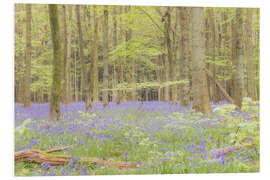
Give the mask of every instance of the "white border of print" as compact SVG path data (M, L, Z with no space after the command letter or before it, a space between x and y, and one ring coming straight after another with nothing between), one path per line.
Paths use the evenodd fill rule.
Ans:
M131 179L144 178L142 179L150 178L161 179L166 178L175 179L184 178L197 179L197 178L210 180L213 179L236 179L243 178L247 179L262 178L269 176L270 158L269 138L270 126L269 114L267 112L270 99L269 79L266 78L270 76L270 67L269 46L270 39L269 34L270 30L268 20L269 22L270 12L268 0L192 0L109 0L42 0L9 0L1 2L1 17L1 29L1 52L0 57L1 87L0 100L1 104L0 119L1 119L0 134L1 139L0 144L1 146L0 151L0 176L4 179L16 179L13 174L13 146L14 138L13 134L14 130L14 100L13 96L14 92L13 88L14 86L14 3L40 3L45 4L49 3L60 4L72 4L123 5L128 5L169 6L192 6L215 7L257 7L261 8L261 37L260 72L261 106L260 114L261 120L261 166L260 173L232 174L234 173L222 174L191 174L169 175L138 175L106 176L81 176L69 177L65 176L57 177L33 177L30 179L48 179L46 178L55 179L85 179L89 178L100 179L115 179L119 180L128 178ZM20 179L25 179L28 177L20 177Z

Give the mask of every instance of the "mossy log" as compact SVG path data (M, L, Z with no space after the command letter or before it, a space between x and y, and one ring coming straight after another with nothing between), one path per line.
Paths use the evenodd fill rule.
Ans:
M36 149L25 150L21 151L15 153L14 157L15 163L22 162L32 162L41 164L44 163L48 163L53 166L64 165L68 164L72 159L72 157L67 155L59 155L51 154L49 153L62 151L70 147L66 147L64 148L55 148L48 150L44 151ZM88 157L90 158L79 158L81 159L77 161L84 164L97 164L102 165L108 167L115 167L121 169L130 168L134 168L138 166L135 162L127 162L115 161L112 159L106 160L93 157Z

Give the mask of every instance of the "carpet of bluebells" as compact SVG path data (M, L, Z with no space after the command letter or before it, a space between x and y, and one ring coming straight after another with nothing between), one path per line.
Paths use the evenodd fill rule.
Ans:
M52 166L48 163L39 164L19 162L15 166L15 176L66 175L143 174L171 174L194 173L210 173L259 172L259 103L246 98L241 111L235 109L233 105L223 102L211 105L213 113L211 117L195 112L189 107L182 107L178 104L154 101L150 102L124 102L119 105L111 102L105 109L101 103L93 105L91 110L85 111L83 102L75 102L65 105L61 105L61 111L62 115L59 121L49 121L49 103L41 104L33 103L32 107L24 108L21 104L15 103L15 151L20 151L28 149L37 149L46 150L52 148L73 145L70 149L57 153L72 156L72 161L64 166ZM136 162L136 167L120 169L115 167L107 167L98 164L88 165L77 163L83 157L93 157L113 161Z

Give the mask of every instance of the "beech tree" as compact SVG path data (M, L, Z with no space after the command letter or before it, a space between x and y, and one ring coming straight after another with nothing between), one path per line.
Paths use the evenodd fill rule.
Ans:
M79 45L81 65L81 69L82 69L81 73L82 81L82 85L81 85L83 93L85 100L85 108L87 109L91 108L91 100L89 92L88 83L87 73L85 59L84 53L83 38L81 25L80 10L80 5L77 5L76 8L77 25L78 29L79 39Z
M243 44L242 32L243 34L243 9L241 8L236 8L236 16L233 22L233 47L236 49L232 49L233 54L232 58L233 68L232 78L233 82L233 98L235 102L235 103L241 110L242 103L242 99L244 96L244 70L243 72L244 64Z
M30 88L31 84L31 48L32 50L31 43L31 20L32 22L31 13L31 4L27 4L26 7L26 39L25 58L25 67L24 86L24 107L28 107L31 106L31 92Z
M192 108L196 110L205 114L210 115L211 113L210 101L208 91L207 80L205 70L204 71L205 65L205 61L204 63L205 55L205 46L203 33L204 25L204 19L203 21L204 13L204 9L200 7L193 7L191 11L192 33L192 50L191 54L192 60L192 89L193 101Z
M51 88L50 109L50 118L59 120L60 116L60 104L62 89L62 82L61 84L62 78L62 68L63 64L62 51L62 41L60 33L60 28L58 16L58 10L57 5L53 4L47 6L49 6L49 15L51 31L51 34L53 46L53 79Z
M104 6L104 10L103 25L103 60L104 66L103 81L103 85L104 89L107 89L108 87L108 80L109 76L108 67L108 49L109 51L108 42L109 37L108 30L108 7L106 6ZM107 106L108 104L108 91L103 91L103 106Z
M98 88L99 84L98 75L98 42L99 44L98 35L98 28L99 22L97 13L97 9L95 5L93 6L94 20L94 26L93 43L93 52L92 50L93 55L93 59L92 64L93 62L92 69L92 77L93 99L93 103L98 103L99 101L99 93Z
M190 66L189 66L191 62L190 55L190 27L190 17L191 9L187 7L181 7L182 8L179 8L180 15L179 13L180 18L181 32L182 38L180 44L180 55L181 53L180 60L180 76L181 80L189 80ZM180 85L180 105L183 106L189 106L190 104L190 90L189 83L185 83Z

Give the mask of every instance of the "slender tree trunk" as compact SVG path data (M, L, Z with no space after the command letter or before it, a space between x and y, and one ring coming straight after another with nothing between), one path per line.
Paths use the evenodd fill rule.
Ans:
M99 95L98 88L99 84L98 77L98 16L96 11L96 6L92 6L94 7L94 35L93 58L93 67L92 71L93 89L93 101L94 103L98 103L99 101Z
M126 60L127 66L126 70L127 82L129 86L131 86L133 82L133 59L128 56L126 56ZM128 43L132 36L132 30L127 27L126 26L125 35L125 40L127 45L126 46L127 52L129 48L129 47ZM133 91L135 90L129 90L127 93L127 99L128 101L132 101L134 100L133 97ZM128 13L130 10L130 6L125 6L125 13Z
M109 76L108 71L108 49L109 51L108 42L109 37L108 30L108 7L106 6L104 6L104 11L103 28L103 61L104 65L103 82L103 87L104 89L108 89L108 80ZM108 91L106 90L104 91L103 92L103 106L107 106L108 104Z
M197 7L193 7L192 10L192 14L191 18L192 24L192 85L193 103L192 108L207 115L211 115L211 110L209 97L208 90L206 74L204 71L205 65L204 61L205 57L205 46L203 33L204 27L204 19L203 21L204 16L204 12L203 8Z
M170 81L176 81L176 77L175 66L175 60L173 58L173 54L171 44L170 32L171 30L171 16L169 12L170 10L168 7L167 12L168 12L167 19L165 22L165 34L167 50L168 55L169 67L169 77ZM172 99L172 103L175 104L177 103L177 92L176 94L177 87L176 85L172 85L171 89Z
M157 80L160 84L161 82L161 72L160 68L158 68L160 69L156 69ZM157 96L157 100L160 101L161 101L161 88L158 88ZM159 67L161 67L161 62L160 64L161 58L160 54L156 60L158 62L156 63Z
M164 81L162 82L168 82L169 80L169 60L168 62L166 54L163 54L162 57L163 62L164 66L163 65L164 69L164 74L163 72L164 77ZM169 102L170 100L170 95L169 86L165 86L164 89L164 100L165 102Z
M217 41L218 39L217 48L217 52L219 59L222 59L223 54L222 53L222 28L220 23L218 24L217 25L217 33L218 37ZM221 92L216 90L216 97L215 102L221 101L223 97L222 93ZM221 67L216 67L215 65L215 68L216 76L220 76L224 74L221 74L224 70L221 69ZM222 79L221 83L224 88L224 82ZM223 21L222 18L223 17L220 17L220 21ZM217 78L214 79L217 81Z
M190 8L186 7L181 7L183 8L179 8L180 14L180 21L182 37L180 44L180 67L180 79L183 80L189 80L189 76L190 50L190 45L189 41L190 37ZM180 100L180 106L189 106L190 104L190 90L189 83L185 83L187 84L181 84L180 87L180 95L181 93Z
M234 28L233 28L235 32L233 32L233 41L235 49L232 49L233 53L233 59L232 57L233 63L233 98L235 102L235 103L241 110L244 86L244 77L243 66L244 64L242 35L243 29L242 31L243 21L243 9L237 7L236 12L236 17L234 21L233 19L233 24Z
M209 8L208 11L208 15L210 19L210 23L211 35L211 48L212 52L211 53L212 59L213 65L212 63L213 72L213 76L212 91L213 95L212 93L213 100L216 104L217 100L216 85L216 83L215 85L216 79L216 47L216 30L215 15L214 8Z
M247 79L248 77L247 84L247 89L248 97L251 97L254 101L256 98L255 86L254 79L255 73L255 69L253 55L253 42L252 27L252 23L253 9L249 8L247 8L246 28L247 34L246 48L247 56Z
M74 89L75 101L78 101L78 94L77 79L77 56L75 52L74 55L75 53L74 57L75 55L74 64L74 68L75 66L74 71Z
M88 34L89 38L89 41L90 45L89 52L90 52L89 56L91 56L91 58L92 62L90 64L88 76L89 76L88 79L89 80L88 83L88 90L89 94L90 94L89 96L90 100L94 97L90 96L91 95L93 95L93 78L92 74L93 68L93 59L94 55L93 57L94 41L93 34L91 33ZM92 23L93 25L95 24L90 22L95 21L91 19L94 19L93 17L91 18L91 8L90 4L88 8L88 4L87 7L86 6L85 11L87 19L88 25L87 23L87 28L86 32L87 31L91 32L88 29L91 29L92 28Z
M17 58L19 62L18 64L20 69L19 72L19 80L17 84L18 84L17 88L16 99L17 97L17 102L22 103L24 103L24 69L26 69L22 67L24 67L24 62L23 55L19 56L21 57L17 57Z
M91 100L88 87L88 82L86 66L84 53L83 50L83 38L81 26L80 11L80 5L76 5L76 11L77 23L79 38L79 50L81 62L81 71L82 69L81 76L82 99L85 98L85 109L87 110L92 107L91 102Z
M25 60L25 67L24 84L24 107L30 107L31 105L31 89L30 91L31 83L31 23L32 19L31 14L31 4L27 4L26 7L26 43Z
M223 54L223 60L226 62L227 59L231 58L229 54L228 53L228 49L230 49L229 43L230 38L228 33L229 33L228 29L229 25L229 23L224 23L222 27L223 27L223 31L222 33L224 34L223 43L223 48L222 46ZM230 79L227 79L229 75L230 76L231 73L229 73L230 69L229 63L225 63L228 65L224 67L223 75L225 79L224 80L224 87L227 93L230 94L230 89L229 91L230 85ZM228 20L228 8L227 10L223 12L223 20L226 21Z
M68 42L68 46L69 48L67 50L67 71L66 69L67 73L67 102L68 104L72 103L72 91L71 74L71 67L72 51L71 45L72 38L72 34L71 30L72 24L72 7L70 4L68 7L69 15L68 20L69 18L69 24L68 22L70 29L70 31L67 31L68 40L67 44Z
M60 116L60 108L61 90L62 70L63 60L62 55L62 51L61 42L62 44L60 33L60 29L58 16L57 5L55 5L51 4L50 6L49 4L49 13L50 21L51 33L53 45L53 80L51 92L50 103L50 118L59 120Z
M115 78L115 84L114 86L115 88L118 83L123 83L123 77L121 77L122 65L121 58L120 56L114 66ZM113 45L114 49L116 48L117 44L117 18L116 20L117 12L117 8L115 5L113 8ZM116 99L115 99L117 104L120 104L121 102L122 95L122 91L119 90L116 94ZM121 14L121 6L119 9L119 14ZM121 32L120 30L119 37L121 36ZM121 40L120 37L119 39Z
M67 70L68 62L67 64L68 55L67 57L68 46L67 31L66 14L66 6L64 5L62 5L62 13L63 33L62 32L63 36L63 80L64 82L62 90L63 90L62 96L62 100L63 104L67 104L68 103L67 96L67 89L68 84L67 79Z
M113 48L116 48L117 44L117 22L116 18L117 12L117 7L115 6L114 5L113 10L112 16L113 24L112 36L113 44ZM115 62L114 60L112 67L111 66L112 72L112 88L115 89L117 86L119 79L118 69L119 63L117 59ZM117 102L119 94L118 95L119 91L115 90L112 91L112 101Z

